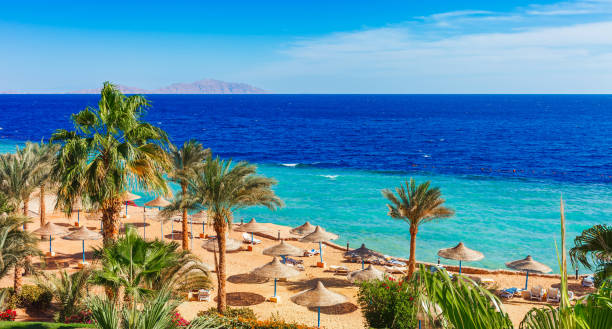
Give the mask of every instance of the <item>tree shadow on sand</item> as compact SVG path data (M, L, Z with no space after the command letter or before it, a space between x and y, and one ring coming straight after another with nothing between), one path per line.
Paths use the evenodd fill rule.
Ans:
M331 315L335 315L348 314L356 311L358 308L355 304L348 302L346 302L341 304L335 305L333 306L321 307L321 313ZM317 312L317 308L315 307L309 307L308 309L313 312Z
M244 273L242 274L238 274L227 277L227 281L236 284L261 284L270 281L269 279L257 276L250 273Z
M226 294L227 302L227 306L251 306L263 303L266 299L264 296L257 294L249 292L232 292ZM215 297L214 300L217 301L217 297Z
M301 291L309 289L316 287L317 282L321 281L326 288L344 288L354 286L344 277L340 278L332 277L330 278L327 277L323 278L314 278L309 280L303 281L288 281L284 283L289 290L296 291Z

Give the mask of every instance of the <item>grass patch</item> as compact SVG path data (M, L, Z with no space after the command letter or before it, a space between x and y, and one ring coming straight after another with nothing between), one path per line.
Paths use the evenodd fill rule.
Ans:
M85 328L92 328L95 326L84 324L69 324L46 322L18 322L4 321L0 321L0 329L9 328L37 329L62 329Z

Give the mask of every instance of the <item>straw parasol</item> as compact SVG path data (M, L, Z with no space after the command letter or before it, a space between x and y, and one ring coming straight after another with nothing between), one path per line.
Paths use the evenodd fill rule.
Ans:
M73 204L72 209L73 213L75 210L77 213L77 224L80 225L80 211L84 210L83 209L83 206L81 197L77 197L77 198Z
M125 215L127 219L127 202L129 201L133 201L141 198L140 196L132 193L128 191L125 191L120 197L121 200L125 203L126 209Z
M315 226L311 225L307 220L305 223L301 225L290 230L290 233L300 235L307 235L315 231Z
M89 230L85 225L77 230L74 231L68 235L62 237L67 240L82 240L82 248L83 258L82 263L83 265L87 264L85 257L85 249L84 240L98 240L102 238L101 234L97 232Z
M296 247L287 243L283 240L278 244L264 249L262 253L265 255L274 256L278 256L282 257L284 262L286 256L303 256L305 251L300 248Z
M215 238L213 239L209 239L205 241L202 245L202 248L212 252L217 252L218 250L218 246L217 239ZM226 251L235 251L240 249L242 245L239 241L230 238L226 238Z
M291 300L296 304L308 307L317 307L318 311L318 327L320 327L320 307L332 306L346 302L347 298L340 294L331 291L325 288L323 284L319 280L316 287L312 289L301 292L291 297Z
M61 236L65 235L69 233L67 229L63 227L57 225L51 222L47 222L45 225L33 231L32 233L43 236L49 236L49 256L53 256L54 254L52 250L52 236Z
M359 282L377 280L382 280L384 277L384 273L381 271L375 268L370 264L367 268L349 273L347 277L350 283Z
M525 291L527 289L529 272L538 273L547 273L552 271L552 269L546 265L536 261L529 255L526 258L517 260L510 262L506 263L506 266L509 268L522 271L526 271Z
M438 255L446 259L459 260L459 273L461 273L461 261L477 261L483 259L484 255L480 252L466 247L461 241L457 246L450 248L441 249L438 251Z
M283 278L287 278L299 275L299 271L290 266L284 264L279 261L275 256L272 261L262 266L255 269L251 272L254 275L265 278L274 279L274 293L273 297L277 300L276 290L277 284L277 279Z
M158 208L170 206L168 205L172 204L161 196L158 196L158 197L150 201L145 203L144 205L150 207L158 207Z
M320 257L321 263L323 263L322 242L338 239L338 235L325 231L322 227L316 226L313 232L303 237L300 241L305 242L312 242L319 243L320 253Z
M362 244L361 247L347 252L345 252L344 256L348 258L360 258L362 262L362 269L364 269L364 260L368 258L378 258L382 259L386 258L380 253L373 250L369 249L364 245L366 244Z
M254 217L246 224L244 224L239 227L240 231L251 233L251 244L253 244L254 240L253 233L263 232L268 230L267 227L256 221Z

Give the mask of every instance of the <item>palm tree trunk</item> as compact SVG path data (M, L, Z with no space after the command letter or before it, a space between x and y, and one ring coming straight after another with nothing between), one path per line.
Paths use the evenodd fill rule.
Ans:
M119 214L121 210L121 201L117 198L116 198L105 201L103 204L102 211L103 233L103 243L105 247L116 240L118 235L119 227Z
M41 227L45 225L46 219L46 213L45 196L44 198L45 192L45 184L40 185L40 225Z
M220 314L224 314L226 307L226 270L225 266L226 260L226 236L225 238L226 227L225 220L219 215L214 215L218 217L214 219L215 225L215 230L217 235L217 239L219 254L219 261L217 274L218 284L217 310Z
M188 228L188 226L187 209L183 209L182 214L182 249L185 250L189 250ZM183 197L185 197L187 192L187 183L183 181L181 184L182 193Z
M23 283L23 279L22 275L23 273L23 269L20 265L16 265L14 269L14 291L15 295L18 295L21 291L21 290Z
M412 278L412 276L415 270L416 264L416 259L415 255L416 247L416 238L418 231L418 226L414 225L410 225L410 252L408 266L408 278Z
M25 197L23 201L23 216L27 217L28 215L29 197ZM28 229L28 225L26 221L23 226L24 230L26 230Z

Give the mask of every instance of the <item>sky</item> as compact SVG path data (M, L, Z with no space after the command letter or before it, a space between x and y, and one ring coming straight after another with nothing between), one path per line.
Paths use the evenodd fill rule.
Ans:
M612 0L541 1L488 1L388 1L384 0L320 1L120 1L18 1L0 0L0 91L61 92L98 87L105 81L152 90L176 82L190 82L206 78L245 83L278 93L612 93Z

